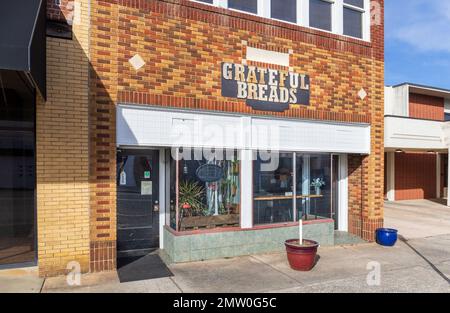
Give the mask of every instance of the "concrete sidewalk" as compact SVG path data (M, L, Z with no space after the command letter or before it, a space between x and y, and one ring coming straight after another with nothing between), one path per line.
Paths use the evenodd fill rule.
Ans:
M44 279L39 277L38 276L38 271L37 267L27 267L29 268L9 269L0 270L0 293L40 293L44 284Z
M450 278L450 235L413 240L408 242L433 263L442 274L435 271L426 261L403 242L399 242L394 248L387 248L372 244L366 244L320 248L320 259L313 271L307 273L297 272L290 269L284 253L269 254L191 263L170 265L174 277L120 284L115 273L83 275L81 287L68 287L64 278L55 278L47 279L43 288L43 292L188 292L200 293L221 292L292 292L296 293L319 292L441 292L450 293L450 285L442 276ZM366 267L376 261L380 264L381 278L381 286L368 286L367 277L372 268Z
M401 235L408 239L413 239L450 234L450 207L447 207L442 200L407 200L409 201L385 202L384 223L386 227L398 229Z

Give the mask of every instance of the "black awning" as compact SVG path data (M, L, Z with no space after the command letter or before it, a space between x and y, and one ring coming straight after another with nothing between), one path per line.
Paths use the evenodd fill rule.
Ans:
M45 100L46 97L46 0L0 0L0 69L18 71L25 73L29 78L31 82L39 91Z

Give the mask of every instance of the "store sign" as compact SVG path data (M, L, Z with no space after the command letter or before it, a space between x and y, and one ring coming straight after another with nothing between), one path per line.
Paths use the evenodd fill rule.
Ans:
M282 71L230 63L222 63L222 96L241 99L245 99L247 104L256 110L282 112L289 109L289 104L296 104L309 105L310 99L310 81L309 76L292 72Z

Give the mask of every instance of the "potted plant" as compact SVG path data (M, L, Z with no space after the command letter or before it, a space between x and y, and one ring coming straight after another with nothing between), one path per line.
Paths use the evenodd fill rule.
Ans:
M183 214L180 214L183 216L185 212L189 212L187 215L191 216L195 213L202 212L203 208L202 198L204 194L203 188L196 182L185 181L181 181L179 185L179 198L178 200L180 204Z
M320 195L321 193L321 188L326 185L325 184L324 180L321 178L316 178L312 180L311 186L315 188L315 191L316 195Z
M299 224L299 238L287 240L286 239L285 244L287 255L288 261L292 269L299 271L310 271L314 267L316 259L317 251L319 244L312 240L303 239L303 221L304 220L300 219Z

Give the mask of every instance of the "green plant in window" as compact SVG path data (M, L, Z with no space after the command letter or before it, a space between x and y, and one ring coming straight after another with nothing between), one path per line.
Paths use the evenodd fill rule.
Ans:
M202 202L204 195L204 188L196 182L186 181L181 181L179 185L179 197L178 202L179 200L180 207L183 213L182 215L186 215L190 216L200 214L204 215L204 206Z

